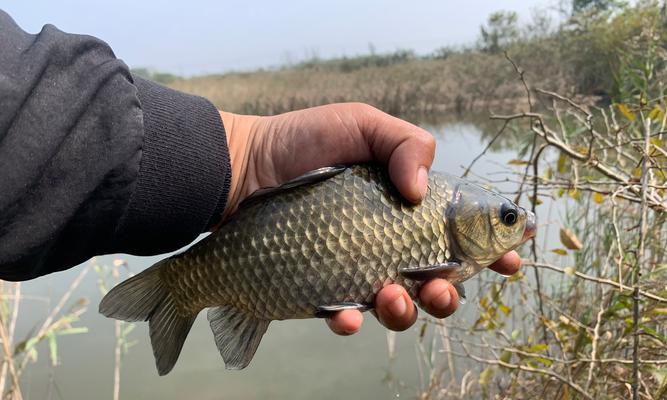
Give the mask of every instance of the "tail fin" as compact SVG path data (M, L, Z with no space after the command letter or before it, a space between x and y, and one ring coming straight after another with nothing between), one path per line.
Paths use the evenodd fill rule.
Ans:
M107 317L128 321L149 321L149 333L159 375L164 375L171 371L177 360L182 349L184 342L197 315L185 316L181 315L177 308L173 298L160 278L159 271L160 267L170 262L170 258L161 261L137 275L119 284L106 294L100 303L99 312Z

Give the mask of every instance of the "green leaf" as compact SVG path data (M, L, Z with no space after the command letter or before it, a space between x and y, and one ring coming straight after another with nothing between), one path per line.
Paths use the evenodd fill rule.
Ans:
M565 173L568 159L567 155L565 153L561 153L558 159L557 164L557 172L561 174Z
M38 360L38 353L35 348L28 349L26 353L28 358L35 362Z
M134 341L124 342L122 347L123 353L127 353L131 347L135 346L138 342L138 340L132 340Z
M656 398L661 398L667 391L667 368L658 368L660 369L655 369L651 371L655 379L660 385L656 393Z
M507 306L506 305L501 303L501 304L498 305L498 309L506 315L509 315L511 312L511 308Z
M617 106L618 109L629 121L634 122L636 118L634 114L625 104L621 103L620 102Z
M130 324L126 324L125 328L122 331L121 336L126 336L135 329L135 324L129 323Z
M652 276L656 276L661 274L662 273L667 272L667 264L665 264L661 266L652 271L650 275Z
M659 106L656 105L651 111L648 116L649 119L656 121L660 120L663 118L663 114Z
M655 369L651 372L655 379L659 382L664 381L662 380L667 380L667 368L658 368L660 369Z
M550 360L546 358L542 357L536 357L535 360L539 362L548 367L551 366L553 362Z
M663 140L653 137L655 138L651 138L650 141L651 144L657 147L664 147L665 145L663 141Z
M425 322L420 326L419 339L420 343L424 341L423 340L427 331L427 326L428 326L426 322Z
M648 326L644 325L640 325L641 329L650 334L664 343L667 343L667 336L663 335L654 329Z
M480 386L486 386L490 381L494 374L494 370L490 367L488 367L480 373L479 378L479 382Z
M506 350L502 352L499 358L502 361L506 363L508 363L511 361L512 353L509 351Z
M60 335L80 334L89 332L87 327L71 327L73 328L69 328L58 331L57 334Z
M32 337L25 342L24 351L29 351L34 348L37 343L39 342L39 338L37 337Z
M508 282L515 282L520 280L526 275L521 271L519 271L515 273L508 278L507 279Z
M553 249L550 251L561 256L565 256L567 255L567 251L565 249L559 248L555 248L557 249Z
M525 351L532 353L538 353L544 351L548 348L548 345L546 344L535 344L531 346Z
M56 335L52 332L47 335L51 362L52 366L56 366L57 364L58 351L57 346Z

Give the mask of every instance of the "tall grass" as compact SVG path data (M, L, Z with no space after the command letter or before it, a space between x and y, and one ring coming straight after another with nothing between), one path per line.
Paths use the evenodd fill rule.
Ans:
M127 265L123 260L116 259L111 266L99 264L94 257L89 264L81 267L80 272L68 285L52 307L49 297L27 296L22 292L22 282L8 282L0 281L0 354L2 358L2 364L0 368L0 394L2 399L20 400L24 399L22 383L22 377L39 358L47 356L51 367L56 367L61 362L59 341L62 336L88 333L87 327L81 326L80 318L87 311L89 302L87 298L74 298L84 279L92 268L98 275L97 283L102 294L106 294L108 286L117 284ZM116 400L120 398L120 384L121 358L134 343L127 338L135 325L117 320L115 326L113 393L112 399ZM48 304L50 309L44 318L37 318L33 315L25 313L23 303L36 301ZM35 327L21 337L17 331L18 322ZM54 382L49 382L49 393L53 390L57 391Z
M45 299L26 299L21 290L21 283L0 282L0 333L2 364L0 371L0 391L3 399L22 400L21 376L38 357L40 345L45 343L51 366L57 365L59 359L58 340L61 336L86 333L86 327L77 326L81 315L86 311L88 303L86 299L71 300L72 296L88 272L90 268L84 266L44 319L30 321L36 328L23 337L18 337L16 328L19 317L31 318L21 311L21 301L49 301Z
M352 69L321 67L302 67L279 70L209 76L176 81L169 85L174 88L206 97L221 109L239 113L271 115L308 107L337 102L355 101L368 103L394 115L420 115L464 111L503 102L510 103L517 101L519 88L508 66L497 55L479 54L455 55L445 60L429 59L414 59L388 65L372 65Z

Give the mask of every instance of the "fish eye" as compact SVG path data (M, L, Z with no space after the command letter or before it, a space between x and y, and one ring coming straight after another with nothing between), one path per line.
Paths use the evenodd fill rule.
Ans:
M503 224L510 226L514 225L518 219L518 214L516 209L512 206L507 204L502 204L500 211L500 218Z

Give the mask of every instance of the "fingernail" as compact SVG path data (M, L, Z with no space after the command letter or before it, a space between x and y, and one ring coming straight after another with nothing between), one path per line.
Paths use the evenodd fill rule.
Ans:
M428 184L428 171L426 167L422 166L418 168L417 179L417 184L420 191L420 198L423 200L425 197L427 192Z
M444 290L439 296L432 300L431 305L434 309L442 310L450 306L451 300L451 296L449 292L449 290Z
M395 300L391 303L389 304L388 309L390 313L394 316L400 316L404 315L407 309L407 304L403 295L401 295Z

